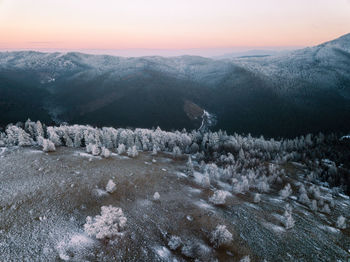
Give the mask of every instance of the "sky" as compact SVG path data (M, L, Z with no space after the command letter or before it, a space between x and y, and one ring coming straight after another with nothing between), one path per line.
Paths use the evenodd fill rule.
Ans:
M96 52L110 52L118 50L127 54L146 52L152 50L159 53L200 52L217 54L234 50L240 51L251 49L285 49L315 45L333 39L350 32L350 0L162 0L4 0L0 0L0 49L67 50L88 50Z

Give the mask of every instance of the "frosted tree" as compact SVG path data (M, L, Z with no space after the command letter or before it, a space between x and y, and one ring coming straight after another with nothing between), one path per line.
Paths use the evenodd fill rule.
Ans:
M156 145L153 145L152 154L153 155L157 155L158 151L158 149Z
M91 153L92 152L92 148L93 144L90 143L86 145L86 151L87 153Z
M55 131L56 130L52 127L48 127L47 130L49 140L54 143L55 146L59 146L62 145L60 138Z
M312 200L310 205L310 209L313 211L317 211L318 209L317 205L317 201L316 200Z
M205 172L202 177L201 182L202 186L206 188L209 188L210 186L210 181L209 174L206 172Z
M153 199L157 201L160 200L160 194L157 192L155 192L153 196Z
M289 183L279 192L281 193L279 193L282 198L282 199L286 199L287 198L292 194L292 190L290 185Z
M313 186L310 186L309 190L312 194L314 198L314 199L319 200L321 197L321 195L319 187L315 185L311 185Z
M337 220L336 224L337 228L341 229L345 229L346 227L346 221L345 217L343 217L342 215L338 217Z
M169 239L168 245L171 250L177 250L180 246L181 248L182 242L182 241L180 237L176 236L172 235L174 236L171 236L170 241Z
M18 145L21 146L31 146L33 144L33 140L30 138L29 134L26 133L23 129L19 128L18 129Z
M134 157L138 156L138 152L136 147L135 145L133 146L128 148L127 153L127 155L134 158Z
M173 149L172 154L174 158L177 158L181 156L182 154L181 149L177 146L176 145Z
M310 199L309 198L306 190L303 184L302 183L299 189L299 201L304 204L308 205L310 203Z
M295 222L292 216L292 209L290 205L288 203L285 207L285 211L283 216L284 218L283 223L286 229L290 229L294 227L295 223Z
M40 121L37 121L35 127L35 132L36 138L41 137L39 136L44 137L44 130L42 125Z
M63 138L66 146L69 147L73 147L74 145L72 140L69 136L67 132L64 132L64 134Z
M34 122L29 119L25 122L24 129L32 138L36 137L36 129L35 122Z
M213 230L210 237L210 241L214 246L215 247L219 247L223 245L227 245L231 243L233 239L233 238L232 234L228 231L225 225L218 225L214 231Z
M259 192L265 193L269 191L270 189L270 187L267 181L266 177L263 178L259 181L257 185L257 190L258 188Z
M83 139L81 132L77 131L74 136L74 147L76 148L80 148L82 145L82 137Z
M330 208L328 204L324 204L323 209L322 207L321 212L325 213L330 214L331 212Z
M125 145L123 144L119 144L117 149L117 153L120 155L123 155L121 154L125 153L126 149L125 150Z
M48 139L43 139L42 145L44 153L45 152L54 152L56 149L54 143L52 142Z
M192 176L194 171L194 168L191 157L190 155L188 158L188 160L186 164L186 173L191 176Z
M238 157L240 158L238 159L244 160L245 159L245 155L243 150L244 149L240 148Z
M91 147L91 154L94 156L98 156L100 153L101 152L99 147L97 146L99 145L93 144Z
M117 236L121 236L121 231L125 228L127 220L121 208L115 207L111 206L101 206L101 215L98 215L93 218L89 216L86 219L86 223L84 227L85 232L90 236L95 237L98 239L112 239Z
M116 185L113 181L113 180L110 179L107 184L106 187L106 191L109 193L114 193L116 190Z
M225 204L226 198L229 194L227 191L221 190L216 190L214 193L209 199L210 202L216 205L221 205Z
M105 158L109 158L111 154L110 150L108 148L102 147L101 150L101 155Z
M254 203L259 203L261 200L261 195L258 193L256 193L254 197L254 201L253 199Z

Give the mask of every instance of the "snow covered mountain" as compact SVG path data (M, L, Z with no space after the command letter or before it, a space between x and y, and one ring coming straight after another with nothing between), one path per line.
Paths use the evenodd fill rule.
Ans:
M5 125L10 122L23 121L28 117L45 121L65 121L101 125L150 127L158 125L165 129L180 128L199 128L201 121L191 119L185 111L185 103L188 101L217 116L217 127L233 132L249 132L271 136L291 136L304 133L323 131L349 131L348 119L350 119L350 33L335 40L313 47L267 57L257 57L237 58L217 60L194 56L125 58L101 55L90 55L76 53L0 52L0 111L5 113L0 116L0 125Z

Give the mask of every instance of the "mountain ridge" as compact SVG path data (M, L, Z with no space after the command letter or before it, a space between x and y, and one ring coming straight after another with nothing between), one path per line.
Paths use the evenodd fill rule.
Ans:
M5 125L10 122L23 121L29 117L49 121L64 121L100 125L147 127L158 126L165 129L198 128L199 123L190 119L183 108L186 100L218 116L217 128L225 129L229 132L262 133L267 136L290 136L313 132L349 131L349 127L344 121L350 117L350 40L350 33L337 39L318 45L274 56L225 59L220 60L195 56L162 57L156 56L129 58L106 55L91 55L73 52L65 53L46 53L26 51L0 53L0 98L0 110L7 115L0 119L0 125ZM34 106L24 99L29 91L33 96Z

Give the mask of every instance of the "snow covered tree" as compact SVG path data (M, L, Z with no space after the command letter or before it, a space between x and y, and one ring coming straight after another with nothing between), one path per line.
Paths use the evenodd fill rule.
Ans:
M104 147L102 147L101 150L101 155L105 158L109 158L111 154L110 150Z
M121 231L125 228L127 220L121 208L115 207L111 206L101 206L101 215L98 215L93 218L89 216L86 219L86 223L84 227L85 232L90 236L95 237L98 239L111 239L117 236L121 235Z
M93 144L91 147L91 154L94 156L98 156L100 153L101 152L99 147L97 146L99 145Z
M239 151L239 156L238 156L240 160L244 160L245 159L245 155L243 150L241 147Z
M292 194L292 190L290 185L289 183L279 192L281 193L279 193L282 198L282 199L286 199L287 198Z
M169 239L168 245L171 250L175 250L179 248L180 246L181 248L182 242L182 241L180 237L176 236L172 235L174 236L171 236L170 241Z
M42 145L44 153L45 152L52 152L56 151L56 149L54 143L52 142L48 139L43 139Z
M229 195L229 192L222 190L216 190L214 193L209 199L210 202L216 205L221 205L225 204L226 197Z
M229 244L232 242L233 238L232 234L228 231L225 225L218 225L214 231L212 231L210 239L210 241L214 246L215 247L220 247L220 246Z
M256 193L254 197L254 201L253 199L254 203L259 203L261 200L261 195L258 193Z
M135 145L133 146L128 148L127 153L127 155L134 158L134 157L138 156L138 152L136 147Z
M66 146L69 147L73 147L74 145L72 140L69 136L69 135L65 130L63 138Z
M210 181L209 174L206 172L205 172L202 177L201 182L202 186L206 188L209 188L210 186Z
M77 131L74 136L74 141L73 143L75 148L80 148L82 145L82 137L83 139L81 132Z
M336 224L337 228L341 229L345 229L346 227L346 221L345 217L341 216L340 215L337 219L337 220Z
M318 207L317 206L317 201L316 200L312 200L310 205L310 209L313 211L317 211Z
M286 229L290 229L294 227L295 223L295 222L292 216L292 209L290 205L288 203L285 207L284 218L283 223Z
M182 154L181 149L177 146L176 145L173 149L173 150L172 154L174 158L177 158L181 156Z
M114 193L116 190L116 185L113 181L113 180L110 179L107 184L106 187L106 191L109 193Z
M153 155L157 155L158 151L158 147L155 145L153 145L152 154Z
M307 192L303 184L302 183L299 189L299 201L304 204L307 205L310 203L310 200L307 194Z
M44 137L44 130L42 125L40 121L37 121L35 127L35 132L36 138L41 137L39 136Z
M53 143L54 143L55 146L59 146L62 145L60 138L55 131L54 127L48 127L47 130L49 140Z
M123 144L119 144L117 149L117 153L120 155L124 153L125 153L126 149L125 150L125 145Z
M160 194L157 192L155 192L153 196L153 199L157 201L160 199Z

